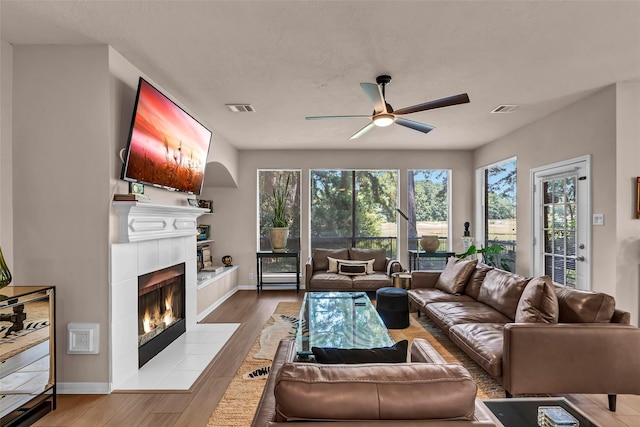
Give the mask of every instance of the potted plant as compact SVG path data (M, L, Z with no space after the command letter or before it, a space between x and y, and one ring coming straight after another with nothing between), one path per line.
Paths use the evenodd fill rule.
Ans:
M483 248L478 249L473 243L466 252L454 255L458 258L461 259L477 254L481 254L483 263L502 269L506 271L510 271L509 260L501 256L504 250L503 246L497 244L493 244Z
M290 191L291 175L288 173L283 187L282 183L283 175L278 175L277 184L273 189L272 197L273 209L272 226L269 230L272 249L275 252L285 252L286 250L289 231L290 218L289 213Z

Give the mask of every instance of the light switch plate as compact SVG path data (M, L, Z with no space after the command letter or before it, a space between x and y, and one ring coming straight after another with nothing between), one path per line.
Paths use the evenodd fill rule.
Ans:
M593 225L600 226L604 225L604 214L593 214Z
M99 324L91 323L69 323L68 325L67 354L99 354Z

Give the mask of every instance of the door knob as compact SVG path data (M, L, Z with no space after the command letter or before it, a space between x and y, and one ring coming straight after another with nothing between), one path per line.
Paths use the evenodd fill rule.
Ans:
M581 262L585 261L585 257L583 256L580 256L576 257L577 262L578 261L582 261Z

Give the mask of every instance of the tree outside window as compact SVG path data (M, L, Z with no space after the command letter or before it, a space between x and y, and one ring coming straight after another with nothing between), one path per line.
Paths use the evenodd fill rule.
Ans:
M508 267L508 271L515 271L516 251L516 188L517 168L516 159L512 159L493 165L484 169L484 181L485 203L484 219L485 223L485 247L492 245L499 245L504 248L503 252L497 255L497 260L487 260L500 267Z

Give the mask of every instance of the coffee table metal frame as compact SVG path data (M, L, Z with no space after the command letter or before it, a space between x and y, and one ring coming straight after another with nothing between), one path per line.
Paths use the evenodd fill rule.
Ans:
M365 292L309 292L305 294L300 313L298 330L296 334L296 351L299 358L304 359L312 355L312 347L355 348L372 348L393 346L395 342L389 334L388 330Z

